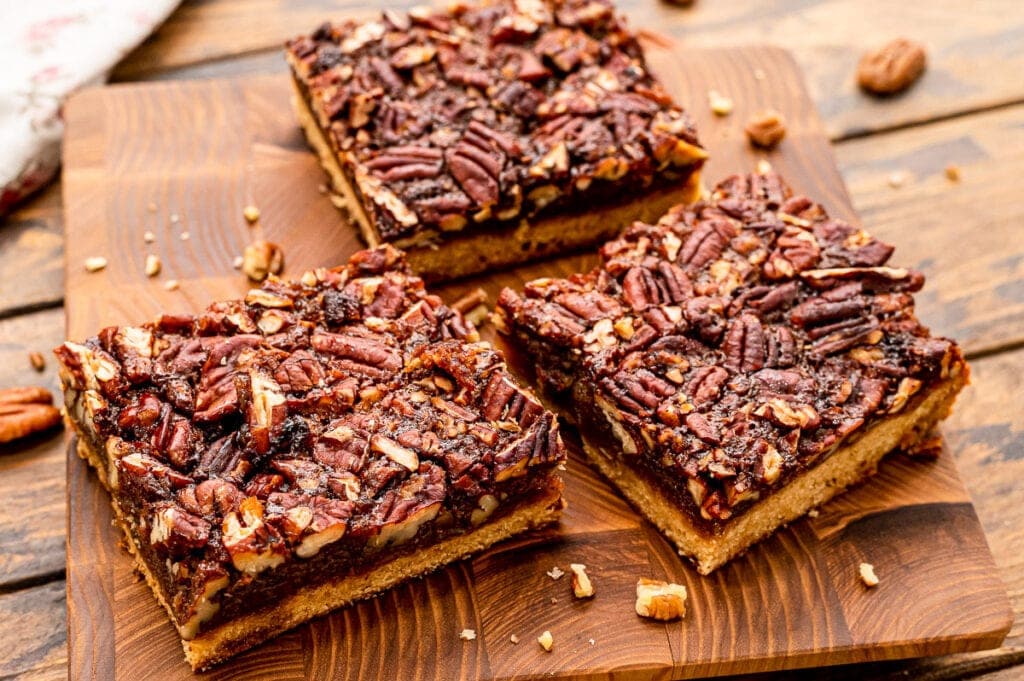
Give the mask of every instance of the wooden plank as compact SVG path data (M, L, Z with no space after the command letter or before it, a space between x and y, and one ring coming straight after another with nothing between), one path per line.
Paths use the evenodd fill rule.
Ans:
M0 222L0 272L4 273L0 281L0 318L19 311L60 304L64 292L63 269L63 224L61 216L61 201L59 187L51 186Z
M61 431L51 431L24 440L0 446L0 495L5 501L0 507L0 589L62 573L65 565L65 532L66 522L64 462L66 447ZM56 366L49 351L64 339L63 311L59 308L0 320L0 386L41 385L53 390L59 405L60 397ZM39 351L48 359L45 371L39 374L29 365L29 351Z
M844 497L819 518L795 524L707 580L696 575L577 458L566 475L570 509L558 533L548 532L490 552L279 638L218 671L222 674L255 674L270 655L277 676L326 675L330 656L357 678L415 670L420 678L490 678L551 673L584 677L720 674L943 652L996 645L1009 621L1006 602L973 511L949 456L931 465L894 459L873 482ZM79 339L105 324L144 319L162 309L196 309L216 297L241 294L247 285L229 263L255 233L284 244L290 275L308 266L337 263L360 245L316 187L323 176L293 125L284 78L252 80L120 87L83 93L69 104L66 171L69 333ZM127 678L139 667L189 679L174 632L144 586L131 578L130 561L115 545L106 498L82 462L70 461L69 577L72 667L106 664ZM737 93L737 119L786 92L783 111L791 123L789 139L770 159L799 188L826 202L834 214L855 217L795 64L780 50L749 48L680 53L654 49L654 67L679 95L705 93L711 76ZM635 620L630 584L639 574L667 575L691 589L691 610L684 624L658 625ZM715 153L708 175L754 166L756 158L735 122L696 112ZM493 295L501 285L588 267L594 256L572 256L437 289L447 296L482 283ZM542 571L582 558L591 563L604 597L588 605L568 600L567 582L553 583ZM893 580L868 594L857 580L851 546L866 553L874 543L887 549L874 560ZM154 229L166 273L154 282L143 277L141 230ZM113 264L101 273L88 275L75 264L95 253L106 254ZM249 228L241 218L242 206L254 200L262 210L259 228ZM546 654L531 642L545 628L556 636L556 653ZM478 641L466 645L455 638L461 627L477 628ZM160 284L167 276L182 280L181 290L169 293ZM893 617L885 602L897 602L911 617ZM925 617L938 606L956 617ZM915 554L914 567L900 565L909 551ZM918 528L911 538L900 529L905 522ZM524 644L510 646L509 633L518 633ZM754 67L765 70L765 80L754 78Z
M936 0L926 3L894 3L883 0L823 0L811 3L795 0L767 4L753 0L730 2L699 2L687 9L654 0L621 0L617 3L633 25L675 35L690 47L772 43L791 50L808 76L809 89L831 137L844 137L1024 100L1024 55L1018 47L1024 40L1024 4L1010 0L982 0L965 5L957 0ZM322 0L297 4L286 0L224 0L201 2L186 2L152 37L118 66L113 75L117 80L135 80L167 70L279 48L285 39L309 31L329 17L370 16L374 10L353 0ZM855 86L854 70L862 52L900 34L917 39L929 46L930 67L922 80L907 95L881 101L861 94ZM690 108L705 106L703 92L688 101ZM277 70L275 60L261 63Z
M1024 336L1024 242L1019 238L1024 210L1015 178L1024 176L1024 105L997 111L840 144L837 150L844 176L859 211L872 232L896 245L898 254L926 272L929 284L917 298L920 315L936 332L958 338L971 353L983 353L1020 343ZM961 181L952 183L943 173L949 163L961 169ZM906 174L906 183L897 189L888 184L893 173Z
M0 657L0 678L66 678L67 674L65 606L65 584L63 579L40 586L0 595L0 620L4 633L4 655Z

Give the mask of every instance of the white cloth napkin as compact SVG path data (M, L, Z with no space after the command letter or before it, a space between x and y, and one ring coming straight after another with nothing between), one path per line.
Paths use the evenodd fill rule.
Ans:
M64 126L60 110L68 94L85 85L103 82L114 65L158 26L178 4L178 0L0 0L0 217L9 211L13 205L48 182L56 174L60 161L60 143Z

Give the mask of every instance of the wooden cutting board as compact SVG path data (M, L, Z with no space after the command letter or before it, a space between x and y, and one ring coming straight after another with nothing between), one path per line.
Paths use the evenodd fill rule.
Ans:
M700 577L577 456L566 473L569 507L560 527L518 539L292 631L204 675L213 678L480 679L697 677L947 653L998 646L1011 625L1009 605L966 491L948 451L936 463L894 455L873 480L768 539L711 577ZM68 336L81 340L105 325L142 322L162 311L199 310L216 298L243 296L248 284L231 263L249 241L262 236L284 246L288 275L298 276L307 267L336 265L361 246L354 231L318 189L325 179L294 123L285 76L256 79L115 86L85 91L68 102L64 171ZM682 50L649 38L648 53L656 72L697 119L703 142L714 155L705 175L711 183L731 172L748 171L762 155L748 148L741 128L749 113L768 106L781 110L789 124L785 142L768 157L796 189L822 201L834 215L857 221L797 66L785 51L772 48ZM69 454L68 606L71 673L100 679L191 678L177 636L146 584L139 580L112 524L108 498L84 462ZM690 595L685 621L665 624L642 620L633 613L635 581L640 575L685 583ZM594 255L577 255L434 289L449 300L479 284L491 294L538 276L559 276L593 266ZM597 598L583 603L571 598L568 576L553 581L545 571L585 562L596 586ZM709 88L733 97L737 107L729 118L713 118L706 103ZM869 591L856 572L861 561L873 562L882 584ZM164 271L148 280L143 265L148 251L160 255ZM88 274L82 261L100 254L110 261L104 272ZM241 214L248 203L260 207L259 226L249 227ZM545 653L534 640L546 629L554 636L554 651ZM459 640L464 628L476 630L476 641ZM146 230L157 236L152 246L143 242ZM181 283L177 291L163 286L171 278ZM912 262L913 254L897 254L897 262Z

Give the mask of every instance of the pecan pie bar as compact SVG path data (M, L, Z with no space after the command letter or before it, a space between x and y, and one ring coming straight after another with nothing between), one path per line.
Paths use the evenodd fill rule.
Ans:
M343 203L370 246L385 242L404 248L414 269L431 279L458 277L609 239L635 219L654 220L672 205L695 200L699 192L699 170L706 157L689 118L649 73L640 45L607 0L486 0L478 5L453 4L447 11L418 8L406 13L387 11L379 21L330 23L287 43L299 120Z
M79 453L93 465L111 495L115 514L139 567L181 635L187 659L195 669L205 668L306 620L456 560L514 534L557 520L563 504L557 469L566 457L555 417L509 376L501 355L479 339L471 324L424 290L421 279L410 274L400 251L387 246L355 254L347 266L310 272L294 283L273 278L241 300L215 303L199 315L166 315L140 327L110 327L82 344L68 342L57 349L68 416L78 434Z
M947 414L969 370L955 342L931 336L915 317L913 293L924 284L920 272L886 265L893 249L852 225L829 217L820 205L792 193L776 174L731 177L718 186L709 201L670 210L656 225L637 223L601 249L602 264L587 274L529 282L521 295L507 289L500 295L496 320L537 362L541 382L548 390L568 396L591 461L706 575L762 538L873 473L882 457L893 448L913 445Z

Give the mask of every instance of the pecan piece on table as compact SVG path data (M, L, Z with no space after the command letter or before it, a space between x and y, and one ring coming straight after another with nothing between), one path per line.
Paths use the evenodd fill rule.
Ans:
M753 115L748 121L744 129L751 143L756 146L767 149L773 148L783 139L786 133L786 122L780 113L774 110L764 110Z
M60 423L60 411L52 405L53 397L47 389L39 387L6 388L0 391L0 443L10 442L52 428Z
M857 70L857 82L864 91L879 95L889 95L898 93L910 87L924 72L927 59L925 48L921 43L904 38L897 38L876 49L870 51L862 57Z

